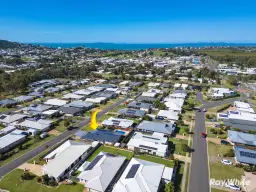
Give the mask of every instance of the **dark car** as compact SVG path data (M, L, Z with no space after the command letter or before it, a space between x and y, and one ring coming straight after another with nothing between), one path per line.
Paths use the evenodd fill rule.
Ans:
M207 134L203 132L201 133L201 137L206 138L207 136Z
M74 126L70 126L66 129L69 130L78 129L78 127Z
M229 145L230 143L229 142L225 140L221 140L220 144L221 143L223 145Z

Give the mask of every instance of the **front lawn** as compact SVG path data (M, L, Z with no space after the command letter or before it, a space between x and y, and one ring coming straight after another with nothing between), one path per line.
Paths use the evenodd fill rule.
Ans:
M168 167L174 167L174 162L171 160L164 159L162 158L149 155L136 155L133 157L140 159L153 162L157 163L162 164Z
M236 179L241 180L241 178L244 174L244 172L242 168L238 168L233 166L224 165L219 162L217 163L210 163L210 178L218 179L219 180Z
M177 125L176 129L176 133L177 131L180 135L187 134L187 131L189 131L189 126L187 125Z
M4 160L0 160L0 166L2 166L21 156L26 153L37 147L41 145L49 140L53 139L54 136L52 135L47 136L49 137L40 140L36 140L33 138L29 138L31 139L27 142L23 144L22 143L23 149L18 149L18 145L15 149L11 150L13 151L15 150L18 151L11 156Z
M5 112L9 110L12 110L13 108L0 107L0 112L2 112L0 113Z
M174 153L177 154L185 156L186 154L187 153L182 150L182 144L188 144L188 141L186 140L174 138L169 138L169 142L170 141L174 144L171 146L171 150L174 150Z
M21 181L21 179L20 178L24 171L19 169L16 169L7 175L1 180L0 184L0 188L3 189L7 190L11 192L83 192L84 186L80 184L69 185L65 185L63 184L58 187L47 187L36 183L36 177L30 180Z
M219 128L211 127L208 126L207 129L207 137L210 137L217 138L217 137L221 139L226 139L228 137L227 132L228 131L223 131L225 130ZM216 134L215 135L212 131L211 133L211 129L212 129L216 130Z
M229 151L229 150L233 148L231 145L223 145L212 143L213 142L208 142L208 152L209 156L215 156L222 155Z
M104 152L105 152L117 155L124 156L129 160L133 157L133 152L119 149L119 148L110 147L102 145L86 160L88 161L92 161L101 151Z
M211 192L226 192L226 191L214 188L211 188Z

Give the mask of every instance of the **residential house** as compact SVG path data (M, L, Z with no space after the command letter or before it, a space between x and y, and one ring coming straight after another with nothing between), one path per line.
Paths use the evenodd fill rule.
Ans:
M26 139L26 135L22 134L16 134L11 132L11 133L8 134L4 136L0 137L0 154L2 154L9 151L13 148L24 142Z
M135 129L139 131L151 133L157 132L158 133L162 133L166 135L164 136L168 136L171 135L174 131L176 127L175 123L170 121L171 122L161 122L145 121L145 120L141 122Z
M145 115L145 111L136 109L127 108L123 108L123 109L118 110L117 114L121 116L132 117L136 117L141 118Z
M68 101L55 98L54 99L50 99L45 102L44 104L48 105L57 106L62 106L68 103Z
M115 177L118 173L124 163L126 158L122 156L118 156L111 154L103 152L100 152L94 159L85 169L85 170L80 173L77 178L78 178L80 182L84 183L86 188L87 188L88 192L105 192L109 190L115 180Z
M26 120L16 125L22 128L27 129L30 134L32 134L32 135L37 133L38 132L44 132L49 130L50 129L53 122L54 121L43 119L35 119L29 118L31 119L26 119ZM34 131L35 129L36 131L36 132Z
M68 140L63 144L46 156L45 159L47 159L48 163L47 164L43 166L42 170L43 174L47 174L49 177L54 178L58 182L64 179L70 172L75 166L79 165L79 163L83 162L88 155L89 152L92 148L92 146L81 142L71 141L73 140Z
M130 103L129 102L128 107L131 108L142 110L148 112L146 113L150 112L151 108L152 108L152 104L140 102L134 101Z
M235 91L231 90L228 88L217 88L211 87L213 88L210 88L207 94L208 97L214 99L218 99L233 95L235 94Z
M148 97L152 97L152 98L156 97L157 93L155 92L143 92L141 96Z
M139 159L135 158L132 158L116 184L115 185L112 191L113 192L146 192L144 191L151 192L159 192L161 184L163 183L163 185L167 182L171 182L173 175L171 174L173 171L173 169L164 166L164 165L152 162Z
M0 135L5 135L15 130L17 128L13 125L10 125L0 130Z
M42 114L43 112L48 110L52 108L53 107L49 105L37 104L32 104L29 106L21 109L24 113L35 114Z
M65 94L62 98L62 99L73 100L77 100L85 98L83 97L85 96L75 94L73 93L67 93L69 94Z
M137 101L142 102L152 103L156 101L157 99L152 97L144 96L140 96L136 98Z
M117 142L119 142L121 138L122 134L123 133L108 131L110 130L97 129L97 130L90 132L83 136L82 139L92 141L97 141L108 144L113 145Z
M77 116L82 115L83 111L84 111L83 108L79 108L66 106L61 106L58 110L68 116Z
M237 110L242 112L255 113L254 109L250 106L250 104L243 102L238 101L234 101L234 108L235 106Z
M158 87L162 84L160 83L158 83L150 82L149 84L148 82L148 87Z
M179 118L179 112L164 110L160 110L157 115L156 118L159 119L164 120L168 120L177 121Z
M218 113L217 115L217 119L221 119L223 121L224 125L239 129L245 131L250 131L248 130L255 131L256 129L255 125L256 123L256 114L249 113L247 112L243 112L230 110L225 113Z
M141 152L144 153L148 153L150 154L159 156L164 157L166 156L168 149L167 140L169 139L166 137L164 137L164 134L155 132L151 135L146 134L139 132L135 132L127 144L129 150L136 151L136 150Z
M84 97L87 96L91 95L97 92L98 91L86 89L81 89L76 91L75 90L74 94L79 95Z
M103 103L107 101L107 98L105 97L95 97L93 98L88 98L84 101L94 103L96 104L100 104Z
M10 107L14 106L18 104L18 102L12 99L4 99L6 100L1 100L0 102L0 106L5 107Z
M85 101L75 100L77 101L72 101L72 102L64 106L79 108L81 108L85 111L90 109L94 107L95 105L94 103Z
M1 115L0 116L0 123L2 123L6 125L11 124L9 123L19 122L26 118L27 116L23 114L13 114L9 115L3 114Z
M17 97L16 97L12 99L20 103L24 102L28 102L33 100L35 98L33 96L28 96L24 95Z
M256 135L240 132L228 130L228 137L229 141L233 143L234 147L233 149L235 154L235 158L237 162L242 163L244 163L252 165L256 165Z
M118 118L110 117L109 119L105 119L101 124L103 125L101 126L117 129L121 129L126 131L130 131L134 123L134 121L133 120Z

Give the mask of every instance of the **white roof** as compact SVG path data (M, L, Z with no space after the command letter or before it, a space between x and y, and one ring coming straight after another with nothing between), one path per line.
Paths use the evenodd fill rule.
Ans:
M158 94L163 92L163 91L159 89L155 89L154 88L150 89L146 92L154 93L158 93Z
M113 191L111 192L157 192L159 187L160 183L164 170L165 166L160 164L147 161L134 158L132 158L122 175L114 187ZM126 178L126 177L130 170L133 165L138 166L139 166L134 176L130 178Z
M152 82L148 83L148 86L151 87L155 87L160 86L160 83L157 83Z
M10 132L16 129L17 128L13 125L10 125L0 130L0 134L5 134Z
M104 192L107 188L121 167L124 162L126 158L122 156L117 156L110 154L102 152L101 151L98 155L85 170L77 178L82 179L86 181L86 182L85 186L90 189L92 189L100 192Z
M3 114L1 115L0 116L0 122L5 123L11 123L17 121L26 117L26 115L22 114L17 114L7 115Z
M143 92L141 96L154 97L155 97L157 93L155 92Z
M44 172L49 175L57 178L58 177L69 167L82 155L89 149L91 148L91 145L90 145L83 143L74 141L70 141L70 145L58 154L54 159L50 161L45 165L43 167Z
M211 89L210 87L210 92L214 92L217 93L215 92L222 93L225 94L223 93L228 93L235 92L233 91L228 88L216 88L212 87Z
M130 140L127 145L130 146L141 148L143 148L142 146L150 147L155 148L155 150L159 152L164 153L167 151L168 147L168 145L166 145L167 139L168 138L163 136L165 135L160 133L157 134L147 135L140 132L135 132L131 139Z
M181 98L185 99L187 95L186 93L172 93L174 94L170 94L169 97L174 98Z
M95 98L88 98L84 101L86 101L94 103L99 103L105 100L107 98L105 97L97 97Z
M102 125L109 125L118 126L124 128L128 128L132 126L134 122L133 120L125 119L110 117L109 119L105 119L102 123Z
M180 98L171 98L167 97L163 100L166 102L170 102L175 103L179 105L183 106L184 102L184 99Z
M58 110L49 110L45 111L41 114L46 115L50 115L54 114L58 112Z
M0 149L4 148L19 140L24 138L25 137L27 136L22 134L20 134L10 133L0 138Z
M174 88L179 88L181 85L182 84L176 83L174 84Z
M55 98L54 99L50 99L45 102L44 104L56 106L62 106L68 103L68 101Z
M164 172L162 176L163 179L171 181L172 180L173 172L173 168L167 167L165 167Z
M235 100L234 105L237 109L237 110L245 112L254 113L255 113L253 108L251 108L251 107L248 103L237 101L236 102Z
M176 104L178 103L170 102L165 102L166 107L170 110L177 111L181 111L182 109L182 105Z
M156 115L159 116L164 117L171 120L178 120L179 118L178 112L171 111L165 110L160 110L158 114Z
M69 93L65 95L61 98L66 99L82 99L83 97L83 96L72 93Z
M256 121L256 114L249 113L245 112L237 111L228 111L228 118L231 119L238 119L252 121Z
M48 128L49 128L52 122L53 121L45 120L32 121L30 120L26 120L22 122L18 124L18 125L22 127L31 128L43 131Z
M84 89L80 89L82 90L76 90L78 91L74 92L74 94L79 95L89 95L95 92L94 90Z
M105 89L105 88L97 86L90 86L92 87L88 87L87 90L96 91L101 91Z

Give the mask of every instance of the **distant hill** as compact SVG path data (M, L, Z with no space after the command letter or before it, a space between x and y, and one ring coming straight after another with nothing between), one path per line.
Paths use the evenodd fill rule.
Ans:
M5 40L0 40L0 49L15 48L20 46L21 44L16 42L12 42Z

